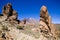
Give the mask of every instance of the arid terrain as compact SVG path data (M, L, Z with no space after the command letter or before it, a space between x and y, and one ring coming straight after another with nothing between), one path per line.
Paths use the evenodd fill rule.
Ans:
M48 12L47 7L43 5L41 8L40 13L40 20L39 18L40 21L35 20L37 19L31 18L26 18L22 20L19 20L18 18L18 14L13 8L11 3L9 3L3 6L2 14L0 14L0 40L60 40L60 24L53 24L51 20L51 17ZM26 16L27 16L27 15L26 14Z
M60 24L55 24L56 27L59 31L60 29Z

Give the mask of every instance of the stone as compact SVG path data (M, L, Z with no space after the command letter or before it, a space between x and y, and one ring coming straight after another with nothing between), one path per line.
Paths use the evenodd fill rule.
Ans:
M2 13L3 13L3 15L1 15L2 17L0 17L0 40L55 40L56 37L56 34L55 33L56 33L56 30L54 24L52 23L51 16L48 14L48 11L46 6L42 6L40 11L40 26L39 23L36 23L36 25L32 23L35 23L34 19L31 23L29 22L30 20L33 20L30 18L30 20L27 22L27 20L25 19L23 21L20 21L20 20L19 21L17 17L18 17L18 13L12 8L12 5L10 3L8 4L3 7L3 10L2 10L3 12ZM4 30L2 30L2 27L5 26L5 28L3 28ZM4 20L7 19L7 21ZM22 31L21 29L23 29ZM6 30L8 30L7 32ZM33 26L30 25L33 25ZM7 29L4 29L7 28ZM35 26L33 27L33 26ZM34 22L33 22L34 21ZM29 22L29 23L28 22ZM29 24L29 25L28 25ZM38 24L38 25L37 24ZM35 37L36 36L36 37Z
M23 29L26 23L26 20L25 19L21 21L18 21L19 25L19 27L16 27L22 29Z
M46 35L48 32L49 35L55 37L56 39L56 34L55 33L56 29L52 22L51 16L48 14L48 10L47 10L46 6L42 6L40 12L40 28L41 32L45 33Z
M40 12L40 24L44 26L46 27L44 28L48 28L46 29L51 30L49 26L50 26L50 22L49 24L50 19L48 13L46 6L42 6Z
M0 40L6 40L4 38L0 38Z
M6 40L13 40L12 36L8 33L10 32L7 32L6 35Z
M32 28L31 31L34 32L39 32L39 28Z
M24 26L24 22L22 20L19 24L19 26L23 28Z
M12 4L11 3L7 3L9 4L3 6L3 8L2 12L3 16L7 16L6 17L5 21L9 21L18 23L18 25L20 21L17 19L18 15L18 13L12 8Z
M8 17L12 15L12 11L13 11L11 3L9 3L3 7L2 13L4 16L8 16Z
M9 17L10 20L17 20L17 17L18 15L16 11L13 11L12 16Z

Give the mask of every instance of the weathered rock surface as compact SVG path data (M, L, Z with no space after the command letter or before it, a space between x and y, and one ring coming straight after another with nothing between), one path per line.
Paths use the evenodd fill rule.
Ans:
M44 6L43 5L41 9L40 13L41 11L40 16L40 26L39 23L36 23L34 26L36 27L31 27L27 25L28 23L28 21L26 25L26 20L20 21L17 19L18 15L16 11L14 10L13 9L11 4L10 3L6 5L3 7L3 9L2 14L4 15L0 16L0 40L56 40L55 37L55 29L51 21L51 18L48 14L47 8ZM22 28L24 27L24 29L22 31L21 28ZM36 22L33 23L33 24L29 21L32 25ZM31 21L31 18L30 19ZM33 19L33 21L34 21L34 20ZM18 28L17 29L17 27L18 27ZM53 36L53 34L54 34L54 35Z
M40 12L40 28L42 32L46 34L48 33L49 35L55 37L56 39L56 34L55 33L56 29L55 26L53 26L51 18L48 13L48 11L46 7L47 6L42 6ZM46 31L47 33L45 33Z
M13 21L18 23L18 21L17 20L19 19L17 19L18 15L16 11L14 10L13 9L11 3L8 3L8 4L4 6L2 12L3 16L4 16L8 17L5 19L10 21L14 22Z

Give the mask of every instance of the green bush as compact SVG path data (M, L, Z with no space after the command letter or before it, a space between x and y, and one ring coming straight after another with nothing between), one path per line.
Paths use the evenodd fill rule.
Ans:
M24 26L18 26L17 29L23 29Z

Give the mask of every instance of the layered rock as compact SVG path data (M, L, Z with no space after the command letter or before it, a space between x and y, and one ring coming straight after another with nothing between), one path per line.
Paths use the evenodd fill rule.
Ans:
M11 3L7 3L9 4L3 6L2 14L5 16L11 16L12 15L12 11L13 11Z
M43 21L46 25L47 26L49 27L50 25L50 17L48 13L47 8L44 6L42 6L40 13L40 22ZM48 28L49 30L51 29L49 28Z
M8 3L8 4L4 6L2 12L3 16L4 16L8 17L5 19L13 22L14 21L18 23L19 22L17 18L18 16L17 12L14 10L13 9L11 3Z
M36 25L33 24L32 23L36 23L35 22L34 20L31 22L27 22L27 25L25 25L26 23L26 19L25 19L22 21L20 21L17 19L18 15L16 11L14 10L13 9L11 4L10 3L6 5L3 7L3 13L2 11L3 15L0 16L0 40L55 40L56 37L55 32L56 31L54 26L51 21L51 18L48 13L46 6L42 6L41 10L40 11L40 25L39 27L39 23L34 24ZM35 25L33 26L35 27L30 26L32 27L28 26L27 27L28 23L30 23L32 24L30 25ZM23 27L25 27L24 30L20 30L18 29L23 29ZM32 20L31 17L29 21ZM3 16L3 17L2 18L2 16ZM6 20L6 21L5 22L5 20ZM38 24L38 25L37 26L37 24ZM37 33L37 34L36 35L36 33ZM35 38L35 36L36 36L36 37ZM39 38L36 38L37 37ZM34 22L33 22L33 21L34 21Z
M56 30L52 23L51 17L49 16L48 11L46 7L47 6L42 6L40 12L40 26L41 32L45 33L46 35L48 32L48 34L55 37L56 35L55 34L55 30ZM47 33L46 33L46 32L47 32Z

